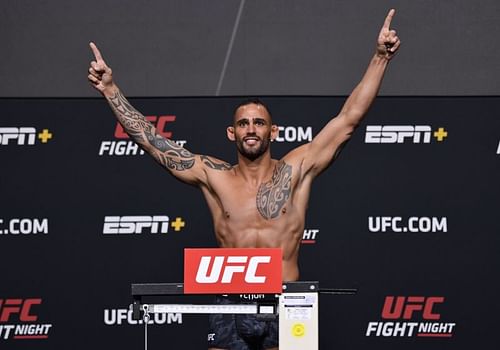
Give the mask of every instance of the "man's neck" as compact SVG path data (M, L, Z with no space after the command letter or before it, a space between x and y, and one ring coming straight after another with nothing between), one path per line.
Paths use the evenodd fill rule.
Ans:
M274 162L271 158L270 152L267 152L260 157L254 160L251 160L245 157L238 153L238 171L243 179L248 183L255 186L259 185L268 179L270 173L272 173L273 169Z

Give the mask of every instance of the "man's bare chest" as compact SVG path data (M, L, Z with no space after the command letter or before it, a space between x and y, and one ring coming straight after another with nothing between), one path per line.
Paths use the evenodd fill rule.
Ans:
M256 218L260 218L268 220L277 218L284 211L286 211L286 207L292 194L293 185L292 176L292 167L284 162L280 162L276 166L270 179L261 183L257 183L252 185L237 176L229 177L217 182L214 187L214 193L217 197L224 210L230 214L249 217L255 214Z

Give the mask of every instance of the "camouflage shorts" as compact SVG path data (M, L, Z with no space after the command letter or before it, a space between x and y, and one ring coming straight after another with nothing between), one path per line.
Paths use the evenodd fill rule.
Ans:
M209 319L208 348L215 348L237 350L249 350L266 349L278 347L278 317L271 320L265 320L257 319L257 315L249 314L210 314ZM225 305L230 304L243 303L242 302L223 296L216 296L216 304L220 304Z

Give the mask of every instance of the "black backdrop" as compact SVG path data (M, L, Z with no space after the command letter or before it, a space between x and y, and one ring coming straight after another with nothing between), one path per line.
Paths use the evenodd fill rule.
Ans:
M500 155L500 97L440 98L383 98L378 99L338 160L314 182L305 228L308 240L300 248L301 280L319 280L323 287L359 288L357 296L326 296L321 299L320 320L321 348L354 349L467 349L471 347L495 348L496 315L500 312L498 276L500 246L498 214ZM129 142L115 134L117 123L103 99L0 99L0 265L3 271L0 283L0 348L13 349L34 347L38 349L143 348L143 328L127 319L131 282L182 282L183 247L215 247L211 218L200 191L173 179L147 155L116 155L107 150L112 144ZM240 98L225 98L170 98L130 99L135 106L158 123L166 122L162 128L192 152L211 155L235 163L235 146L225 138L225 129ZM275 159L316 134L325 123L341 109L344 97L266 97L283 141L272 144ZM179 348L197 349L206 347L206 321L204 316L173 315L158 318L150 328L150 349ZM384 319L382 311L387 296L443 297L431 310L439 319L429 320L418 310L407 318ZM146 227L136 234L104 233L105 217L168 216L168 233ZM409 136L391 143L393 133L383 133L382 143L367 143L367 126L407 128L426 127L431 129L429 142ZM418 332L390 335L390 323L439 323L448 329L424 337ZM433 135L440 127L448 134L440 141ZM45 143L38 137L46 128L52 137ZM177 218L186 225L177 232L172 225ZM369 328L386 326L386 336Z

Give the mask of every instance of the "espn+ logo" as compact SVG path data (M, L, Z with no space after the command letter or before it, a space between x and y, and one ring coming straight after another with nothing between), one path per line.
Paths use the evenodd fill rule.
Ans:
M41 143L47 143L53 136L48 129L43 129L43 131L37 134L36 128L32 127L0 127L0 146L6 146L14 143L21 146L24 145L35 145L36 139L39 138Z
M148 216L150 215L142 215L140 216L104 216L103 234L109 235L124 234L141 234L145 231L153 234L157 234L159 233L164 234L169 232L169 226L176 232L181 231L186 225L186 223L182 217L177 217L171 222L168 216L164 215Z
M433 134L431 126L427 125L370 125L366 126L365 143L397 143L399 144L408 142L416 144L423 143L431 143L431 137L435 137L436 141L441 142L448 136L448 132L443 127L439 127Z

